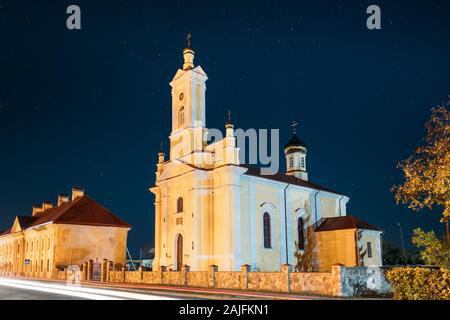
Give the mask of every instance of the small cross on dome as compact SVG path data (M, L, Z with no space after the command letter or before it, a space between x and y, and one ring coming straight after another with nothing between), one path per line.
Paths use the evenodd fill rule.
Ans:
M190 43L191 35L192 34L188 33L186 38L187 40L187 48L191 49L190 48Z
M297 121L293 120L291 125L293 132L293 134L296 134L297 127L299 124Z

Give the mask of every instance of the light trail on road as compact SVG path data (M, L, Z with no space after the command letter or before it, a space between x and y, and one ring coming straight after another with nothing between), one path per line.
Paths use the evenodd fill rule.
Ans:
M129 299L142 300L178 300L175 298L156 295L139 294L137 293L114 290L101 289L85 287L75 285L57 284L44 283L36 281L22 280L0 278L0 286L7 286L27 290L39 291L41 292L65 295L73 297L95 300L125 300Z

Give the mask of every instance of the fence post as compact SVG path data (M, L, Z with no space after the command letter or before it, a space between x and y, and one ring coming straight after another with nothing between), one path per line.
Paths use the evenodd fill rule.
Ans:
M102 259L101 266L101 272L100 281L102 282L106 282L107 276L107 259Z
M344 268L344 266L340 264L334 264L336 265L332 265L331 269L333 286L332 292L333 296L342 296L344 295L342 276L342 272Z
M88 262L84 262L82 266L82 279L83 281L87 281L88 279L87 275L88 271Z
M248 288L248 273L250 272L250 268L251 266L247 264L245 264L241 266L241 289L243 290L247 290Z
M209 268L209 284L211 288L217 287L216 286L216 274L214 273L218 272L218 266L216 265L210 265Z
M90 281L92 279L93 265L93 261L91 258L89 261L88 259L87 274L87 281Z
M188 273L190 270L190 266L186 265L183 265L181 270L183 275L184 281L184 286L187 286L188 284Z
M143 266L141 266L138 268L139 274L139 283L142 283L143 281L143 270L144 270Z
M290 277L291 267L293 267L289 264L284 264L280 267L282 268L282 273L285 274L286 283L285 286L285 291L288 293L290 293Z
M111 261L107 261L106 276L106 282L110 282L111 280L111 272L113 269L113 262Z
M122 282L126 282L126 267L124 266L121 267L121 272Z

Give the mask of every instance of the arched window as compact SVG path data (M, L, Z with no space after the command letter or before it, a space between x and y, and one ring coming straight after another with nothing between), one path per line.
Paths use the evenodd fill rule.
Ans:
M264 248L271 248L271 233L270 216L266 211L263 216L263 225L264 243Z
M299 250L303 250L305 249L305 245L304 228L304 221L302 217L300 217L299 216L297 225L298 233L298 248Z
M179 110L179 126L182 126L184 123L184 106L181 106Z
M294 164L294 160L293 157L290 157L289 160L289 168L292 168Z
M305 166L305 158L303 157L301 157L301 167L304 168Z
M181 197L180 196L177 200L177 213L183 212L183 198Z

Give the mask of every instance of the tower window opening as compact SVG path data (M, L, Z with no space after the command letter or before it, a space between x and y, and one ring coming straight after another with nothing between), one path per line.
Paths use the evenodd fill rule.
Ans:
M179 126L180 126L184 125L184 106L181 106L179 110Z
M180 196L177 200L177 213L183 212L183 198L181 197Z

